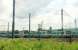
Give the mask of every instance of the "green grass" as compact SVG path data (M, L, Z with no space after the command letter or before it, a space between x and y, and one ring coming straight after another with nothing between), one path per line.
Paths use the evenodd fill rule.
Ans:
M0 39L0 50L78 50L78 42L72 42L71 44L68 42L63 42L65 41L58 42L57 40L51 39L41 39L40 41L35 39L12 39L14 40L10 39L2 39L4 38Z

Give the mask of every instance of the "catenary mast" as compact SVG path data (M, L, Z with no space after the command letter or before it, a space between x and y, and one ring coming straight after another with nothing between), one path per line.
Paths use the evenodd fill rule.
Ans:
M14 34L15 26L15 0L13 0L13 12L12 23L12 40L14 38Z

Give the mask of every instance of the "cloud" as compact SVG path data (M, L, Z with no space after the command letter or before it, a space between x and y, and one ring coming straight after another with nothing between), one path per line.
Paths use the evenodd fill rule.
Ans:
M73 1L69 0L66 0L66 4L69 5L76 7L78 7L78 0L71 0Z
M50 26L53 26L53 28L57 28L58 29L58 28L61 28L61 18L60 17L62 16L60 15L60 10L61 10L61 8L64 8L65 12L64 12L64 26L66 28L74 27L74 16L77 16L77 12L78 12L77 10L77 7L74 6L75 3L77 3L73 0L71 1L71 0L68 1L68 0L53 0L53 1L47 2L46 6L45 4L43 4L43 7L42 4L38 1L38 4L37 4L37 1L34 0L34 1L29 2L27 4L25 3L25 7L24 6L22 6L22 4L21 4L22 7L21 8L19 4L21 3L18 4L20 8L20 9L19 8L17 12L18 12L18 15L21 14L20 16L16 17L19 18L21 20L21 19L25 19L26 17L29 17L25 15L28 15L29 12L31 12L33 14L34 17L32 17L32 22L31 23L32 23L32 29L35 30L37 29L37 24L39 24L41 21L44 21L44 25L46 25L46 26L44 26L46 28ZM21 18L21 16L24 16ZM19 12L22 12L22 13ZM31 3L31 2L33 2ZM23 4L24 5L24 3ZM24 9L24 8L26 8ZM24 14L24 13L26 13ZM34 2L35 1L35 2ZM42 2L42 1L41 1ZM36 2L36 3L35 3ZM43 2L44 3L44 2ZM46 3L46 2L45 2ZM36 4L36 5L35 5ZM28 7L29 7L29 8ZM28 22L28 21L27 22Z
M6 22L10 21L9 20L9 18L11 11L11 4L10 6L11 2L10 0L4 1L6 0L0 0L0 18L2 21L0 21L0 22L4 22L5 21ZM3 20L4 20L4 21L3 21Z
M16 25L25 25L27 28L25 29L28 29L28 15L30 12L32 15L32 20L31 18L32 22L31 20L32 28L33 30L37 29L37 24L38 24L42 21L44 21L44 25L47 25L43 27L45 27L48 28L46 27L53 26L53 28L60 28L61 26L60 18L61 20L60 16L61 18L60 13L60 9L63 8L64 8L64 9L69 15L70 16L65 16L66 15L68 14L66 14L64 15L64 22L65 24L64 23L65 27L71 27L69 26L70 24L72 28L74 25L74 21L73 23L74 17L74 16L78 16L77 12L78 14L78 0L45 0L47 1L43 0L16 0L16 17L15 15L16 19ZM9 21L11 24L12 22L12 0L0 0L0 18L1 22L0 20L1 23L4 22L3 24L7 23ZM18 28L20 31L20 26Z
M43 0L16 0L16 17L20 19L22 18L20 17L24 18L28 16L28 13L31 13L33 17L35 15L36 15L37 12L42 8L46 7L51 1L52 0L45 0L47 1Z

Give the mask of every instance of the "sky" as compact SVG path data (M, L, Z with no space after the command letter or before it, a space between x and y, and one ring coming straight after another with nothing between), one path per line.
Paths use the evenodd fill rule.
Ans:
M74 28L75 26L74 22L75 18L78 19L78 13L77 15L78 11L78 0L16 0L16 6L15 11L16 9L15 14L16 14L15 17L16 18L15 21L16 24L15 27L16 30L23 30L23 29L27 30L28 28L28 14L31 13L31 30L37 30L38 26L38 24L43 23L43 29L49 29L50 25L53 29L57 29L61 28L61 10L63 7L64 13L63 11L64 15L64 28ZM8 21L10 25L10 29L11 31L12 17L12 10L13 6L12 8L13 0L0 0L0 30L7 30Z

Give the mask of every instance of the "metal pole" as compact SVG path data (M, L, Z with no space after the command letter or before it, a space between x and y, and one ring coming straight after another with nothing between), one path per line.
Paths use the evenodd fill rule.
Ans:
M7 36L9 36L9 23L8 21L7 30Z
M29 12L29 34L31 30L30 31L31 27L31 14Z
M9 23L8 21L8 26L7 31L9 34Z
M61 9L61 18L62 30L62 35L64 33L63 30L63 9Z
M13 0L13 16L12 27L12 40L14 38L14 34L15 26L15 0Z
M77 25L76 16L75 18L75 22L74 20L75 24L75 31L77 29Z
M30 31L31 33L31 14L29 12L29 38L31 38Z

